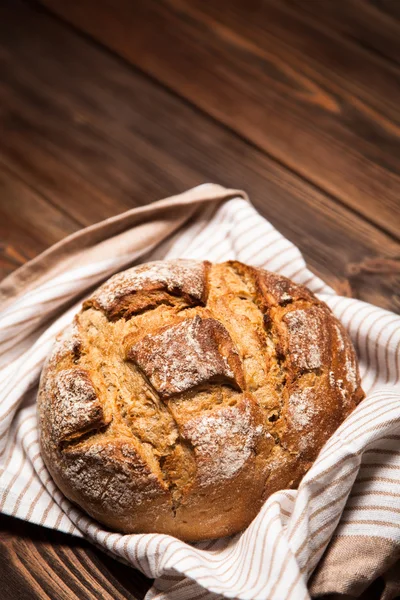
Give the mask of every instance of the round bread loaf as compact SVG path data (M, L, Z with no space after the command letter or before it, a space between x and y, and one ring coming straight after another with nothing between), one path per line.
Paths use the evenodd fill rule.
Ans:
M273 273L232 261L221 264L188 260L171 260L144 264L113 276L85 302L81 311L56 342L42 374L38 402L41 448L44 460L56 484L68 498L109 528L128 533L160 532L191 541L213 538L239 532L251 522L268 496L279 489L297 486L328 438L363 397L354 349L344 328L327 307L307 289Z

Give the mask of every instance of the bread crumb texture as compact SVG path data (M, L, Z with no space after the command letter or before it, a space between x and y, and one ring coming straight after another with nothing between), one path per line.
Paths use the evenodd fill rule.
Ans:
M220 264L181 259L148 263L115 275L94 293L68 328L58 338L44 368L37 396L42 455L51 474L65 496L110 528L127 533L163 532L191 541L214 538L239 532L251 522L268 496L279 489L297 486L324 443L363 397L354 349L346 332L328 308L308 290L283 277L233 261Z

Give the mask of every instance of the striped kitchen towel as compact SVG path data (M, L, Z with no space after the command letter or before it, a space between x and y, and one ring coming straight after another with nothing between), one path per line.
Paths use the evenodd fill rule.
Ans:
M208 184L177 196L128 212L85 229L63 240L4 280L0 286L0 508L3 513L78 536L83 536L155 580L146 600L218 599L222 598L294 600L339 593L357 597L378 575L386 576L385 600L393 599L400 591L400 317L355 299L341 297L308 270L298 249L257 213L243 193ZM66 500L54 485L42 461L39 450L35 403L40 370L57 334L70 322L84 296L109 276L138 262L175 257L206 259L216 262L232 259L273 270L306 285L329 305L350 333L360 359L363 387L368 396L329 440L297 490L284 490L271 496L246 531L234 536L204 543L188 544L166 535L123 535L108 531Z

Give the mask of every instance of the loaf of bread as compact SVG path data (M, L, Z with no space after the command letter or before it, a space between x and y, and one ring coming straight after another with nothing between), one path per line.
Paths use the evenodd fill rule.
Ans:
M135 267L112 277L85 302L80 313L57 340L42 373L38 399L41 452L50 474L64 495L100 522L117 531L129 533L164 532L190 542L232 534L245 528L253 519L268 496L279 489L295 487L312 464L323 444L363 397L354 349L344 328L327 307L307 289L270 272L233 261L220 264L181 259L155 262Z

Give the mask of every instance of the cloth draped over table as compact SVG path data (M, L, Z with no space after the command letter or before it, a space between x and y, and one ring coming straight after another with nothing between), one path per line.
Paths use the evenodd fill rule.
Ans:
M119 559L132 565L155 580L146 600L174 600L223 598L293 600L338 593L356 597L380 574L385 578L384 600L398 596L400 589L400 316L354 299L341 297L308 270L298 249L256 212L244 193L207 183L182 194L122 214L71 235L13 273L0 284L0 510L6 514L87 539ZM108 531L74 506L58 491L45 467L39 451L35 403L40 370L57 334L71 321L85 295L114 273L144 261L175 257L205 259L215 262L233 259L275 271L305 285L326 302L349 331L359 356L364 390L368 396L331 437L297 490L285 490L272 495L246 531L231 537L192 545L162 534L124 535Z

